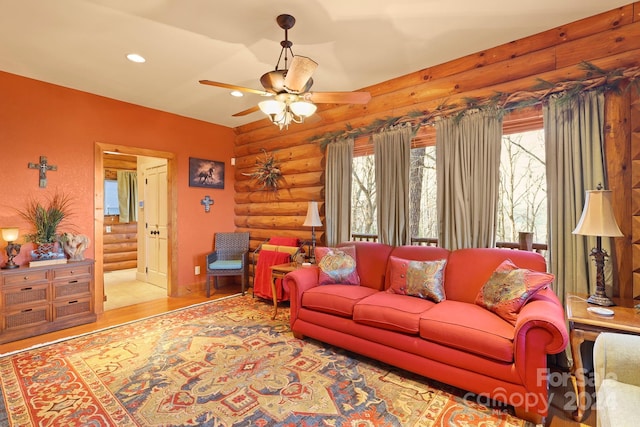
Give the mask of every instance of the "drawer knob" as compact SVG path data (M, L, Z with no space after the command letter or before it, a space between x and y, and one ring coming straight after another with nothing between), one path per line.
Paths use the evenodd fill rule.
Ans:
M29 280L29 276L25 276L24 275L23 280L27 281L25 280Z
M29 291L33 289L32 287L25 287L27 288L22 288L21 291Z

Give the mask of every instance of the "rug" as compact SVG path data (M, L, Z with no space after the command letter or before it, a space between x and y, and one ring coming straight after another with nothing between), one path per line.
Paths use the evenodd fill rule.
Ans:
M507 411L486 407L468 398L468 393L312 340L294 338L289 328L287 310L280 310L277 320L270 320L273 306L247 295L217 300L82 336L5 356L0 359L1 410L9 426L333 426L528 426Z

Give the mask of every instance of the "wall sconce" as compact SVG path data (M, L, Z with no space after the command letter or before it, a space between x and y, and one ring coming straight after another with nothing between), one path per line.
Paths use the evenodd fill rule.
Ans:
M611 190L602 190L602 186L598 185L597 190L586 191L586 197L584 209L581 217L573 233L579 235L596 236L596 247L592 249L590 256L594 257L596 268L596 292L589 297L587 302L602 306L609 306L616 305L606 295L604 272L605 259L609 256L602 248L601 243L602 237L624 237L615 220L611 203Z
M6 251L8 258L7 264L1 268L4 269L11 269L20 267L13 260L15 256L16 256L20 253L21 245L14 242L18 239L19 233L19 229L15 227L10 228L2 228L1 233L3 238L7 243Z
M315 250L316 246L315 227L322 226L318 210L318 202L312 201L308 203L308 207L306 217L303 226L312 227L312 246L309 258L311 263L314 264L315 262Z

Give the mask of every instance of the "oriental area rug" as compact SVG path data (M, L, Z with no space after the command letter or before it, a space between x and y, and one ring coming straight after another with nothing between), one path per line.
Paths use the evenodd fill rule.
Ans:
M294 338L289 328L287 310L280 310L277 320L270 320L273 306L247 295L217 300L58 342L0 357L0 425L17 426L294 426L524 426L528 424L504 410L493 409L464 398L465 392L309 339L301 340Z

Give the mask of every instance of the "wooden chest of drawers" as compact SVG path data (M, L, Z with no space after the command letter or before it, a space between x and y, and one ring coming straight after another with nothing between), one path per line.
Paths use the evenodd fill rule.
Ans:
M93 259L63 264L6 270L0 270L0 344L57 330L95 321Z

